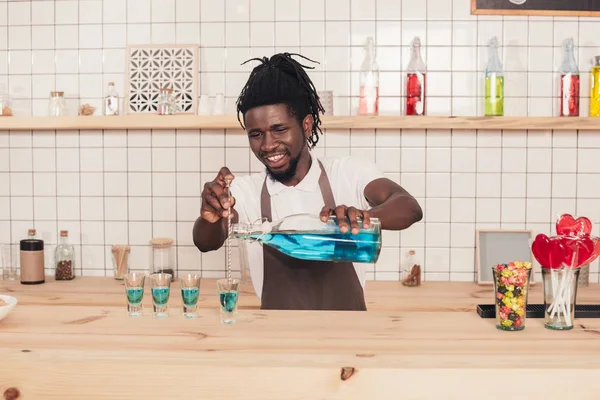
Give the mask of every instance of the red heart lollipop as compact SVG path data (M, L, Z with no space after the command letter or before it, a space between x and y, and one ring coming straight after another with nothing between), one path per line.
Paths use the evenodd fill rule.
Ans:
M560 240L553 239L553 241L544 234L538 234L535 239L532 245L532 251L534 256L542 267L555 269L561 267L561 266L565 259L566 251Z
M585 260L582 265L590 264L591 263L597 259L600 254L600 238L594 236L590 238L594 244L594 248L592 254L589 259Z
M595 243L587 236L580 237L566 236L561 236L560 240L565 250L565 255L564 264L573 268L577 268L587 263L589 259L591 259L595 250Z
M556 223L556 231L557 235L576 236L590 235L592 230L592 223L588 218L584 217L580 217L575 219L569 214L564 214L559 217Z

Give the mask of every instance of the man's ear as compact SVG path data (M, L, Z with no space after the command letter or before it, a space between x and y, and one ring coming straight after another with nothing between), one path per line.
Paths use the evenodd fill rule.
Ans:
M309 139L312 135L312 129L314 121L313 115L309 114L304 118L302 125L302 128L306 139Z

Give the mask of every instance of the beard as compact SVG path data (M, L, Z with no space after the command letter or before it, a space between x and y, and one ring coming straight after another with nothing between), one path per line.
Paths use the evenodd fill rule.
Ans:
M295 177L299 160L303 150L306 145L306 141L304 141L302 147L298 153L297 157L292 157L288 149L287 154L290 160L288 167L282 171L272 171L267 165L266 168L267 174L272 181L277 181L284 184L290 181Z

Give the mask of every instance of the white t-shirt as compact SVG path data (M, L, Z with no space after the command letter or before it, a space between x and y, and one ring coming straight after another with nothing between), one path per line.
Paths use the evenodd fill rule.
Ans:
M364 196L364 189L368 183L383 176L375 164L363 158L350 156L342 158L319 159L322 163L329 180L332 190L336 205L354 206L359 209L368 210L370 206ZM303 180L295 186L289 187L277 181L267 178L267 188L271 199L272 217L273 221L295 214L304 213L318 215L324 206L324 202L318 183L321 171L315 156L309 171ZM232 183L231 191L236 201L235 209L239 212L239 223L252 223L261 219L261 192L266 174L266 169L261 172L242 177L236 177ZM246 242L239 245L247 245L247 254L250 272L257 297L261 298L263 283L263 253L261 244L256 242L250 243ZM360 263L354 264L360 282L364 289L365 281L365 265Z

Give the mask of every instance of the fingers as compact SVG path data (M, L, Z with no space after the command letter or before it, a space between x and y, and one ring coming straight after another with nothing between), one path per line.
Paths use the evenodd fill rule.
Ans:
M346 213L347 207L345 206L337 206L334 211L334 213L337 219L339 228L341 233L346 233L348 230L348 224L346 220Z
M332 209L330 207L324 206L321 211L320 214L320 219L322 222L326 222L331 214L332 213Z
M360 230L360 227L358 223L358 217L359 219L362 215L362 211L359 210L354 207L349 207L347 211L347 215L350 223L351 231L352 229L352 234L358 234Z
M370 219L371 217L369 212L364 210L360 212L362 212L363 228L368 229L370 226Z
M222 167L219 172L216 179L223 188L224 186L225 188L227 180L232 181L236 178L235 177L227 167Z
M214 222L221 218L227 218L231 210L235 203L235 199L232 197L230 201L228 194L228 191L215 181L206 183L202 195L202 205L201 214L203 218L211 222Z

